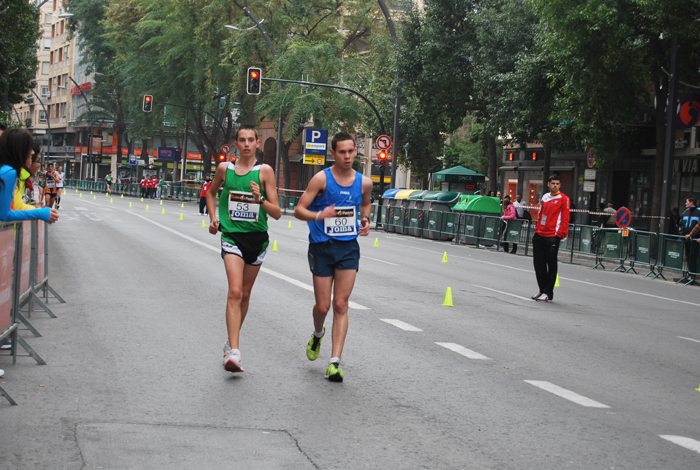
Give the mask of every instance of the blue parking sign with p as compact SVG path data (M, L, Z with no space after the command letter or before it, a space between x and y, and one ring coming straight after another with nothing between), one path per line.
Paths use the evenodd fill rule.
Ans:
M307 164L323 165L325 162L325 158L327 150L327 130L317 129L305 129L304 159L304 163Z

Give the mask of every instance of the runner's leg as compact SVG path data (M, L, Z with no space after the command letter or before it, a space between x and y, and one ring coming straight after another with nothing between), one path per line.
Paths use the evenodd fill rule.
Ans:
M313 317L315 332L322 332L325 319L331 306L331 291L333 283L333 276L323 277L313 275L313 283L315 299L316 302L313 308Z
M247 311L251 289L261 266L246 266L242 258L236 255L228 254L223 257L229 285L226 309L226 321L229 340L231 349L239 349L239 339L241 327ZM243 304L244 296L244 289L248 289L245 304Z
M332 343L332 357L340 358L343 350L344 344L348 329L348 301L353 289L357 271L353 269L335 269L334 273L333 312Z

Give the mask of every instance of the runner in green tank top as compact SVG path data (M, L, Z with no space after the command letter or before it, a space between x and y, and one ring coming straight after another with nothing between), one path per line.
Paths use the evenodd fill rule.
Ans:
M258 164L256 160L256 150L261 144L254 126L243 123L236 134L235 145L239 152L237 163L220 163L206 197L207 207L211 219L209 230L214 236L221 230L222 255L228 279L228 298L226 308L226 319L228 338L225 343L223 366L228 372L243 372L239 344L240 330L247 314L252 287L269 248L269 237L267 233L267 215L279 220L281 214L275 184L274 170L268 164ZM217 217L216 196L220 188L222 189Z

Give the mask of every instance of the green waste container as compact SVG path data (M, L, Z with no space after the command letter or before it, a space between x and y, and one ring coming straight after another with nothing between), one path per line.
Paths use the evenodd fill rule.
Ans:
M455 237L450 234L442 233L443 218L443 214L452 210L453 206L460 202L461 197L461 193L449 191L433 191L423 195L423 208L431 212L436 212L434 215L429 213L428 218L427 235L430 239L447 241Z

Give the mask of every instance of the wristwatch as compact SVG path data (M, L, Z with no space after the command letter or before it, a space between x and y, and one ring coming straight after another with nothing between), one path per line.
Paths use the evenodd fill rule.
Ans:
M260 197L259 204L262 205L263 201L264 203L266 199L265 198L262 194Z

